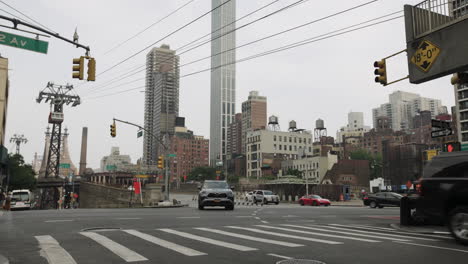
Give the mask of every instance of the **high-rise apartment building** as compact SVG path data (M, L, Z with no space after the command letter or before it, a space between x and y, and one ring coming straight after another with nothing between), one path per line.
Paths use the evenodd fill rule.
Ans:
M178 115L179 109L179 58L174 51L170 49L169 45L161 45L161 48L154 48L147 54L146 63L146 78L145 101L145 106L144 127L155 136L162 140L167 136L174 135L175 120ZM156 165L160 151L160 147L158 141L153 136L148 133L144 133L143 163L147 165Z
M443 106L440 100L436 99L422 97L418 94L410 93L401 91L397 91L389 95L389 103L383 104L379 107L372 110L373 114L373 122L374 128L377 127L377 118L383 116L389 118L391 128L395 131L406 130L414 127L413 121L413 117L422 111L430 111L433 119L439 114L443 114L447 112L447 108Z
M251 91L248 96L248 100L242 103L242 142L241 149L242 153L245 153L246 143L246 139L247 133L255 130L262 129L266 129L267 115L267 97L259 95L258 91Z
M359 142L358 137L362 137L364 133L369 131L370 127L364 125L364 114L361 112L348 112L348 125L341 127L339 131L337 131L337 135L336 140L337 143L343 143L343 137L347 138L345 142L354 144Z
M235 106L236 88L236 66L235 68L236 53L234 49L236 41L235 27L236 11L236 0L232 0L226 3L226 0L212 0L212 9L223 5L212 12L211 27L212 27L211 44L211 52L212 56L211 61L211 93L210 98L211 102L210 117L210 162L213 166L217 161L226 160L227 140L227 126L234 120L234 116L236 112ZM232 51L223 52L230 49Z
M228 160L242 153L241 151L242 147L242 115L241 113L237 113L234 120L228 127L228 132L227 139L228 143L227 148L227 158Z

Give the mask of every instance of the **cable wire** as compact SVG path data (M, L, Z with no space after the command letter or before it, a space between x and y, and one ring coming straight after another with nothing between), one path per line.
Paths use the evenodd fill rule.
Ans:
M25 17L46 29L54 33L57 33L46 26L29 16L17 9L1 0L0 0L0 4L1 3L9 7Z
M123 60L113 65L97 75L98 76L103 74L111 70L125 62L132 58L151 47L157 43L169 37L197 21L219 8L226 4L230 2L232 0L228 0L223 3L196 18L179 28L160 39L147 46L139 51L135 53Z
M117 45L105 52L103 55L107 55L107 54L123 45L129 41L140 35L152 27L158 24L166 19L179 11L194 1L196 0L191 0L176 9L170 13L145 28Z

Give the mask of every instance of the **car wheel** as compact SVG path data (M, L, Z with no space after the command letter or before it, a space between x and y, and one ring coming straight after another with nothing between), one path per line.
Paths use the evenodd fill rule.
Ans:
M468 207L464 206L465 207L457 207L450 212L449 217L449 222L448 226L450 231L457 242L464 245L468 245Z
M371 201L369 205L371 208L376 208L378 206L376 202L375 201Z
M276 205L280 204L278 203L280 202L275 202Z
M198 209L200 210L204 210L204 206L202 205L198 205Z
M300 200L299 203L301 206L304 206L304 201L302 200Z
M382 208L384 208L384 206L380 205L377 207L381 209Z
M225 210L234 210L234 205L230 205L232 206L225 206Z
M268 202L265 198L263 201L264 204L268 204Z
M317 201L313 201L312 206L319 206L318 202Z
M324 204L325 207L327 207L331 204Z

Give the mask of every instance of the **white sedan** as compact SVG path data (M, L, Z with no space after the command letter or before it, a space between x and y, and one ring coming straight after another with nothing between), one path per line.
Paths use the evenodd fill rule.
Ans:
M252 192L247 192L245 195L245 201L247 202L251 202L253 201L254 193L255 192L250 191Z

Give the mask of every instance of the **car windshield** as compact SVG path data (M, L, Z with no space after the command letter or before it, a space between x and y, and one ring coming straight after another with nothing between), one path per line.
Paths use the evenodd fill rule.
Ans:
M229 188L229 184L228 186L227 182L221 181L217 181L213 182L205 182L203 186L203 189L227 189Z
M311 198L320 199L321 199L321 197L317 195L312 195Z
M29 194L26 192L18 192L13 194L12 195L12 200L17 201L29 201Z
M402 195L397 193L393 193L394 196L398 198L402 198L403 196Z
M273 192L271 191L264 191L264 195L273 195Z

